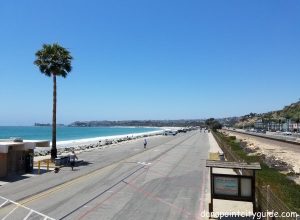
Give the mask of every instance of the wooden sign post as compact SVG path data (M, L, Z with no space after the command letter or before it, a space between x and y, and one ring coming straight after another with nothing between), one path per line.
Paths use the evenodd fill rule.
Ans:
M245 201L253 203L253 212L255 212L256 203L255 198L255 170L261 170L261 167L259 163L250 163L252 164L234 162L222 161L206 160L206 167L210 168L211 193L211 201L209 205L209 212L212 213L213 211L213 199L217 199L239 201ZM227 174L221 174L213 172L213 168L221 168L230 169L241 170L241 172L237 172L237 175ZM248 175L243 174L245 170L253 172L247 172Z

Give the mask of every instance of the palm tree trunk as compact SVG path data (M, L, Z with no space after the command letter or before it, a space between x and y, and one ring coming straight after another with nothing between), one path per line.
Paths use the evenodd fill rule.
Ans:
M57 156L56 139L56 110L57 94L56 77L55 73L54 75L53 73L53 108L52 125L52 140L51 157L52 162Z

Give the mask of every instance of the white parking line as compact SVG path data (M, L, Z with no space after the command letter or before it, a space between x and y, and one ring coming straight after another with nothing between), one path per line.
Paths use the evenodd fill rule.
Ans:
M24 219L24 220L28 219L31 214L34 213L41 216L42 217L44 217L44 220L48 220L47 219L51 220L55 220L55 219L43 214L39 212L24 206L25 205L22 205L9 199L5 198L1 196L0 197L3 200L5 200L5 202L1 204L0 208L4 206L8 202L13 204L17 206L12 210L3 218L1 219L4 220L14 212L14 211L20 207L25 209L29 211L30 211L26 216Z
M14 209L9 212L6 216L1 219L4 220L14 212L19 206L17 205Z
M31 215L33 211L31 209L30 211L27 215L23 220L27 220L30 215Z
M7 202L8 204L8 200L5 201L5 202L0 205L0 208L6 204Z

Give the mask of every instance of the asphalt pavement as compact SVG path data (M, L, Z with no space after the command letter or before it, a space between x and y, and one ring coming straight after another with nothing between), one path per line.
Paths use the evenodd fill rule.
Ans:
M83 152L77 156L84 161L72 171L69 167L62 168L59 173L50 172L42 175L7 184L0 187L0 219L80 219L141 219L145 220L156 219L201 219L200 213L208 208L207 190L209 186L208 173L205 164L210 147L208 134L197 131L193 131L188 133L175 136L160 136L149 138L147 148L143 149L143 139L135 140L131 142L118 144L101 150L94 149L89 152Z

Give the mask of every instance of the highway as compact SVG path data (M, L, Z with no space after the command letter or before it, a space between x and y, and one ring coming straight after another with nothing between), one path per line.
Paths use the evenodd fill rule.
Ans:
M262 133L252 132L241 129L224 129L222 130L233 132L249 135L253 136L260 137L267 139L274 140L278 142L282 142L289 143L296 145L300 145L300 137L298 133L294 133L290 136L284 135L282 133L270 132L266 132L266 134Z
M293 142L285 138L286 139L280 139L275 135L268 135L245 132L241 130L236 130L238 131L232 130L224 130L225 132L229 132L233 134L237 134L241 137L243 138L250 137L258 141L263 144L266 144L271 145L274 147L279 146L283 149L285 149L291 151L295 153L300 153L300 146L299 148L300 143L298 142Z
M207 190L209 186L208 173L205 167L205 161L208 157L208 153L210 146L207 133L201 133L195 131L175 136L160 136L149 138L147 149L143 150L143 139L125 143L123 143L100 150L94 150L79 154L79 159L86 161L73 171L68 167L62 168L58 174L53 172L7 184L0 187L0 208L0 219L106 219L141 219L145 220L156 219L200 219L200 214L208 205ZM13 205L10 200L18 203Z

